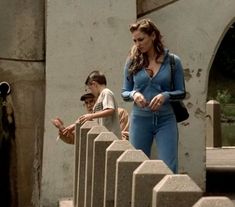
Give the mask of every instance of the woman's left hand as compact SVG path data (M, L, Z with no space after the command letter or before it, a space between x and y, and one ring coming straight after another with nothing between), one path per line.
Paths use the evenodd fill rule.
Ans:
M159 94L153 98L150 103L149 106L152 111L156 111L161 107L165 100L165 97L161 94Z

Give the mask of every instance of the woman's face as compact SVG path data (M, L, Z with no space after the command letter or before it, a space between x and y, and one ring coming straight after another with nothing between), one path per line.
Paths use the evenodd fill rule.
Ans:
M141 53L147 53L153 49L154 48L153 44L154 38L155 40L155 35L153 34L154 35L149 35L138 30L137 30L132 33L132 38L134 42L134 43L138 49L139 49Z

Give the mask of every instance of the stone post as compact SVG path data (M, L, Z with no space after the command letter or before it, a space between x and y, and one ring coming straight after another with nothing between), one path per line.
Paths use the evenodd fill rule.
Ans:
M221 116L220 103L214 100L211 100L207 102L206 109L206 146L209 147L221 147L222 145L221 125Z
M151 206L152 202L152 192L153 188L165 175L169 174L173 174L172 172L163 161L159 160L146 160L134 171L133 175L132 190L132 201L131 206L134 207L138 207Z
M85 179L85 194L84 207L90 207L91 205L91 199L92 181L93 162L93 155L94 145L94 141L101 132L108 132L108 131L105 127L101 126L98 126L94 127L89 131L87 135L86 150L86 160Z
M193 206L194 207L234 207L234 204L233 203L229 198L221 196L222 197L213 196L209 196L211 197L203 197L196 202Z
M132 181L133 171L144 161L149 159L144 153L143 151L139 150L126 150L117 160L116 166L116 170L115 191L115 201L114 206L117 207L131 207L131 201L132 185Z
M191 206L200 198L201 198L203 192L188 175L167 175L153 188L153 192L152 207L166 206L169 207L187 207Z
M134 149L134 148L130 143L129 141L125 140L115 140L106 150L105 170L105 178L104 197L104 207L114 207L115 186L116 164L116 162L118 158L125 150L130 149Z
M76 135L80 135L76 137L76 142L75 140L76 145L79 145L79 147L75 146L76 151L78 149L78 153L76 152L75 153L78 157L75 158L75 162L75 166L77 165L77 173L76 172L76 168L75 168L74 191L75 189L74 196L74 205L75 207L84 205L84 201L85 181L85 173L86 153L86 144L87 134L89 130L93 127L98 126L98 124L94 121L86 121L80 128L80 133L77 133L76 131ZM77 164L76 163L78 162L78 164Z
M102 132L94 141L93 165L92 178L92 188L91 203L91 207L103 207L104 193L104 185L105 165L105 159L106 149L114 140L118 140L118 138L111 132Z

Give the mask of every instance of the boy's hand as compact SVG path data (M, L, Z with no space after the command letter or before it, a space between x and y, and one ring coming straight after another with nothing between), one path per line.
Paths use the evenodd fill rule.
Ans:
M87 121L91 121L93 118L93 114L86 114L81 116L80 115L78 122L78 123L83 124Z

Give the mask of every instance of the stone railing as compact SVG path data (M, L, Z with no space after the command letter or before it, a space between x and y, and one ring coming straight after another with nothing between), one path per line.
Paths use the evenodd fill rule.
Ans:
M83 126L76 125L76 132L75 153L74 192L73 199L70 204L60 204L61 207L69 206L78 207L169 207L188 207L192 206L197 207L204 206L209 207L219 203L219 206L233 207L231 200L226 197L203 197L203 192L189 176L185 174L173 174L171 170L167 167L165 163L160 160L150 160L141 150L137 150L131 145L129 141L123 140L119 140L113 133L108 132L106 128L99 126L94 122L86 122Z

